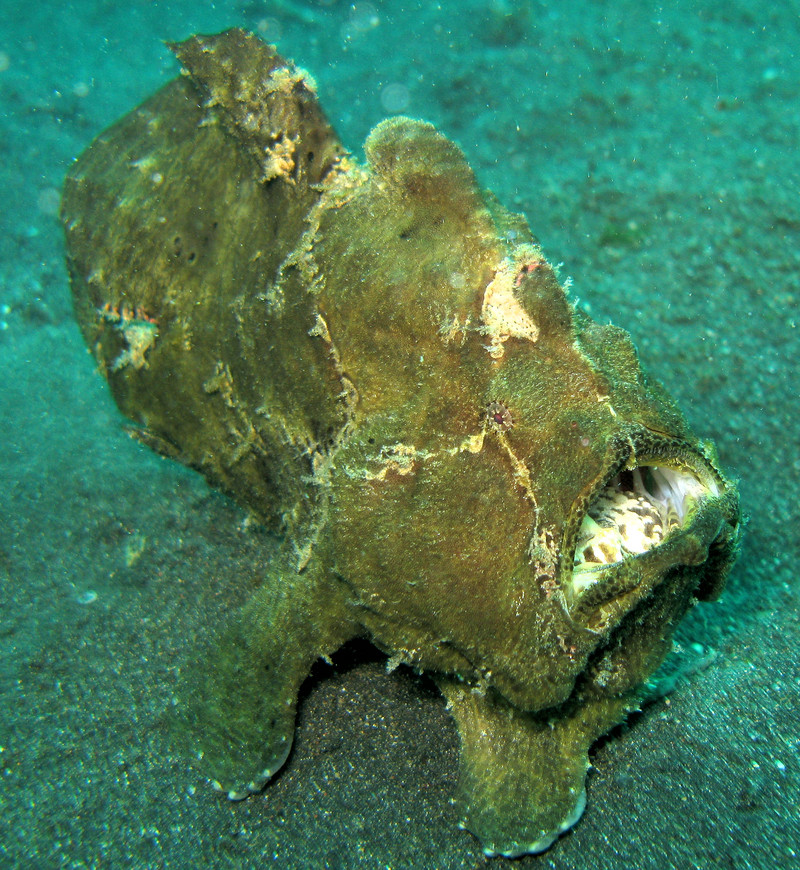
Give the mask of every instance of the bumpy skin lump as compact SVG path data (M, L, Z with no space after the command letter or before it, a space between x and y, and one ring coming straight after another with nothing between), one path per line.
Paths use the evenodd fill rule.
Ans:
M462 747L458 799L464 826L478 836L488 854L540 852L581 816L589 745L638 705L641 684L664 657L672 630L694 600L716 598L736 553L740 524L736 490L718 470L712 447L697 441L668 395L643 373L627 334L575 312L524 221L481 192L459 149L428 124L400 117L385 121L368 136L363 166L347 156L317 105L311 80L250 34L234 30L172 46L186 72L108 130L80 157L66 179L63 212L77 317L121 410L136 422L142 442L197 469L263 520L281 528L287 545L249 604L185 676L179 730L222 789L237 799L260 789L289 756L298 690L314 661L355 636L367 636L393 659L433 673L458 727ZM624 518L636 511L640 539L649 524L670 533L628 555ZM604 562L609 539L626 558ZM601 533L588 512L614 527Z

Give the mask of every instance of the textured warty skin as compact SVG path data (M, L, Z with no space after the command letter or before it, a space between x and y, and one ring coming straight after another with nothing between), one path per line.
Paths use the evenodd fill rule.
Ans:
M717 597L737 551L740 517L736 490L718 469L712 445L698 441L661 385L644 375L627 333L576 311L525 223L480 190L460 150L429 124L401 117L381 122L366 140L363 165L347 155L319 108L311 79L249 33L234 30L172 46L185 72L103 134L76 162L66 181L62 210L78 321L120 408L135 424L140 441L198 470L265 523L281 528L286 545L278 562L265 565L263 584L230 627L213 631L183 684L177 732L233 800L260 790L290 754L298 689L315 661L356 636L367 637L396 661L431 673L445 697L462 741L457 802L465 825L489 854L517 855L544 850L581 816L589 746L639 704L642 684L664 658L673 629L693 602Z

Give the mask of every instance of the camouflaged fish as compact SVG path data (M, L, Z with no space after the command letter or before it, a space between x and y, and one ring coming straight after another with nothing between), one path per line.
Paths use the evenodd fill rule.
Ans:
M737 551L740 517L736 490L720 471L711 444L697 440L662 387L643 373L627 333L595 322L573 306L522 217L508 212L479 188L460 150L429 124L397 116L378 125L367 138L363 165L344 151L317 104L312 79L250 34L234 30L172 46L186 72L97 138L67 175L63 209L77 317L121 410L137 424L141 441L195 468L267 524L279 525L286 541L280 561L265 568L263 584L225 635L198 659L197 673L184 675L183 734L217 784L234 801L261 790L290 755L299 688L314 662L356 636L367 637L392 659L434 676L457 726L461 749L457 802L463 825L479 838L487 854L515 856L544 850L583 813L589 748L641 700L641 685L663 659L674 628L694 601L716 599Z

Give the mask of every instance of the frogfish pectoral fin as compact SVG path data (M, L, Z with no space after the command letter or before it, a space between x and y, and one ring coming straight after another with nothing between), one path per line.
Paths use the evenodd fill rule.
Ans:
M205 649L199 650L182 676L173 730L178 741L188 745L217 790L226 793L231 800L239 800L261 790L286 761L292 746L298 692L316 659L328 656L357 632L338 605L335 590L311 570L302 574L286 571L280 582L271 582L262 587L223 631L206 641Z
M514 707L493 691L476 692L473 687L449 678L439 678L438 683L457 726L461 746L458 789L456 802L461 815L460 824L478 837L487 855L513 857L542 852L580 819L586 803L585 778L589 767L588 752L591 745L610 725L608 718L618 722L620 715L618 703L612 713L606 703L598 705L579 705L569 712L559 710L557 714L527 713Z

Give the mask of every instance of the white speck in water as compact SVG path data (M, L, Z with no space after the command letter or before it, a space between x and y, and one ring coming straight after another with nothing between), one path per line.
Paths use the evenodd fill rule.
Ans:
M93 603L97 600L98 596L97 592L93 590L86 590L78 595L77 598L78 603L84 605L88 605Z

